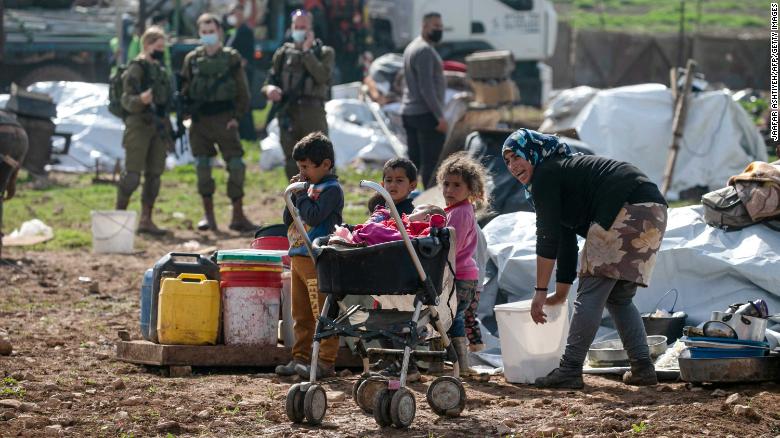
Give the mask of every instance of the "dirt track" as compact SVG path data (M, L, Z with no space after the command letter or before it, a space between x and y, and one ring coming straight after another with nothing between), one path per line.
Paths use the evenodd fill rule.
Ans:
M142 274L159 256L198 235L184 233L182 238L160 242L142 242L143 252L130 256L94 256L87 251L45 253L7 250L10 263L0 263L3 286L0 295L0 330L8 333L15 348L12 356L0 356L0 376L13 377L3 382L1 399L23 402L0 402L0 436L164 436L169 432L176 436L415 436L419 437L460 436L589 436L627 436L641 433L648 436L775 436L780 434L780 386L773 384L722 387L724 394L714 397L712 387L688 389L684 383L667 383L654 388L628 388L614 378L586 377L587 390L580 392L544 391L527 386L507 384L500 376L486 382L466 381L468 405L460 419L438 418L425 403L425 383L411 385L417 399L417 416L410 430L379 429L372 417L365 416L355 405L350 392L356 376L334 379L325 383L332 399L323 427L291 426L284 413L284 397L293 379L278 379L267 369L198 369L188 378L164 378L157 369L122 363L113 359L117 330L126 329L138 339L139 290ZM739 392L739 404L751 406L757 418L735 415L723 396ZM247 240L229 236L219 243L223 248L248 246ZM99 281L99 293L91 293L80 275Z

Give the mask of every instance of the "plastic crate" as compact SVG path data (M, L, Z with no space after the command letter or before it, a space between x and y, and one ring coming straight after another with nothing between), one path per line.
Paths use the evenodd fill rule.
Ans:
M694 347L689 348L692 359L703 359L726 358L760 357L765 355L768 350L756 348L729 349Z

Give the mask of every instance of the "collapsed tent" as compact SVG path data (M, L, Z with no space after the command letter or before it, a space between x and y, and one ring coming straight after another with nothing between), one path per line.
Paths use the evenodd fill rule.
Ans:
M592 147L595 154L633 163L642 169L656 184L661 185L670 144L672 140L673 98L670 89L660 84L644 84L599 91L594 95L591 88L575 88L569 93L560 95L558 104L553 105L562 112L541 125L548 130L576 129L580 139ZM681 145L668 198L676 199L680 191L697 186L713 189L723 187L730 176L738 173L753 160L766 161L768 157L763 139L743 108L733 100L727 90L693 93L690 97ZM587 102L575 117L571 116L582 102ZM562 123L572 123L568 127Z
M776 280L780 267L780 233L762 224L753 225L738 231L728 232L706 225L703 220L703 208L699 206L670 209L667 229L657 257L657 263L649 288L639 288L634 301L640 312L652 312L665 293L673 287L680 292L676 308L689 314L688 323L694 325L709 320L711 311L725 309L731 304L759 298L765 300L773 313L780 311L780 283ZM497 217L484 228L492 270L489 281L482 294L478 315L488 327L493 319L493 306L503 302L530 299L535 285L536 260L535 251L536 238L535 213L519 212ZM663 302L661 307L670 308L672 303ZM572 298L577 285L576 281L571 293ZM584 240L579 238L580 248ZM549 290L555 290L552 282Z

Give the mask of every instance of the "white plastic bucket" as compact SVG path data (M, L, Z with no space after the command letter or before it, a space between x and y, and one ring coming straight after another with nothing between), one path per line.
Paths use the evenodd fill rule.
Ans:
M118 253L127 254L134 252L134 241L137 225L137 215L135 211L126 211L119 210L115 211L91 211L93 252L96 253Z
M235 287L231 286L222 288L223 296L223 316L225 345L254 345L273 346L277 345L280 298L281 288L254 286L241 286Z
M544 311L547 315L547 324L535 324L530 316L531 300L498 305L494 307L498 325L505 379L509 382L518 383L533 383L536 378L544 376L557 367L565 347L569 327L568 302L554 306L545 306Z

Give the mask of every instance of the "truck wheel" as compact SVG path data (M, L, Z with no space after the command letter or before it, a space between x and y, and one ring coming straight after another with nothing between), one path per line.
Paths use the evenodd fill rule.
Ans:
M36 82L49 81L80 81L85 82L86 78L79 72L69 67L57 65L44 65L34 69L25 75L23 77L19 82L19 86L26 87Z

